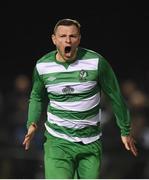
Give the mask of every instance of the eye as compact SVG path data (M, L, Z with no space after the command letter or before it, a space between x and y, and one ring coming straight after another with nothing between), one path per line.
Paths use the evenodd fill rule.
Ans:
M70 37L74 38L78 38L78 35L71 35Z
M60 37L66 37L66 35L60 35Z

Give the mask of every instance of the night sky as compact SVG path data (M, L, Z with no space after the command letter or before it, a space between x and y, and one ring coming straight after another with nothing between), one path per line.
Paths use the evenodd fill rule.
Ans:
M149 54L148 56L149 48L149 10L145 1L136 2L122 1L89 1L87 2L82 0L76 1L53 1L43 1L45 0L33 3L33 1L26 3L22 1L19 2L15 1L5 1L0 7L0 21L1 25L0 30L0 44L1 48L0 55L0 78L2 83L1 90L5 89L10 86L15 76L21 73L24 73L30 77L34 66L37 60L45 54L55 48L50 39L54 25L59 19L66 18L72 18L78 20L82 26L81 31L82 37L81 46L94 50L101 54L109 61L116 73L119 79L132 78L136 80L146 88L148 88L147 83L149 79Z

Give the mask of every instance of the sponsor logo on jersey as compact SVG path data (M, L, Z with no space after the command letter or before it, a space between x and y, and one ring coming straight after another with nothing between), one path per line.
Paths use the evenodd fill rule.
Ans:
M62 89L62 92L65 94L70 94L74 92L74 88L73 88L70 86L64 86L66 87Z

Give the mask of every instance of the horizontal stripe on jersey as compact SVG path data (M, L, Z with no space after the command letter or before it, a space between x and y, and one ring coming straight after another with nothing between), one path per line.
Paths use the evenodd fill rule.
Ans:
M79 100L81 101L67 102L60 102L52 100L50 100L50 106L55 108L59 110L65 110L82 112L83 111L87 111L93 108L99 104L100 102L100 94L99 93L95 94L95 95L85 99Z
M97 106L87 111L80 112L78 111L69 111L71 110L66 111L62 110L58 110L50 106L48 106L48 112L49 112L61 118L72 119L80 120L83 119L87 119L93 117L98 114L100 110L99 109L99 105L97 105Z
M81 137L83 138L77 137L71 137L66 134L57 132L50 128L45 124L45 126L48 133L45 134L47 135L48 138L48 134L49 133L54 136L56 137L65 139L72 142L83 142L84 144L88 144L97 140L101 137L102 133L100 132L98 135L90 137L83 137L85 138Z
M67 94L67 97L66 94L62 94L48 93L48 96L50 100L54 100L53 99L56 101L62 102L66 101L70 102L77 101L81 100L85 98L88 98L94 95L100 91L100 88L96 86L93 90L92 88L92 91L86 91L82 93L77 94L71 93L73 94Z
M69 128L63 126L59 126L55 124L50 123L47 121L46 120L46 125L51 128L55 131L59 132L60 133L64 133L68 135L68 136L75 137L83 137L94 136L98 135L101 131L100 122L97 123L99 124L95 126L89 125L91 126L86 126L86 127L81 129Z
M70 94L77 93L83 93L92 89L96 86L97 83L94 81L90 82L85 82L79 83L81 82L69 83L61 83L53 85L54 84L50 85L46 85L47 89L48 94L49 92L59 94L66 94L72 93ZM68 93L67 92L68 90Z
M99 123L101 119L100 115L101 117L101 114L100 113L93 117L89 119L78 120L74 119L59 118L59 117L52 114L48 112L47 114L48 120L49 123L58 125L59 126L63 126L69 128L79 129L84 128L90 125L94 125L93 126L97 125L97 123Z
M42 77L46 85L49 85L61 83L69 83L78 82L80 83L84 81L85 80L81 79L81 72L84 71L86 73L85 82L91 81L95 82L96 80L97 82L98 72L94 70L86 70L86 67L82 67L82 70L80 71L76 71L78 70L71 72L65 72L55 73L51 73L49 69L49 73L47 74L42 75Z
M96 58L91 59L79 60L78 60L70 64L68 69L67 69L62 65L59 64L55 62L46 62L42 63L42 62L37 64L37 66L36 66L39 73L39 75L47 74L51 73L55 73L66 72L78 71L82 70L82 67L86 69L84 70L97 70L98 66L98 60L100 59ZM50 68L50 73L49 71Z

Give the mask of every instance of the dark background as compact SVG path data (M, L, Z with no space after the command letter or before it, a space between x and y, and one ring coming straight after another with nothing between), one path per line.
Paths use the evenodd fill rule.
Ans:
M43 133L39 133L35 139L36 144L34 144L30 151L25 153L21 143L26 132L25 126L27 113L26 110L17 112L17 106L13 109L17 98L22 99L14 91L14 81L20 74L24 74L31 80L34 66L37 60L44 55L55 48L51 41L51 36L54 26L59 19L66 18L72 18L78 20L81 25L81 33L82 35L81 46L97 51L107 59L112 66L118 78L120 83L128 79L134 80L142 91L146 93L148 99L149 82L149 53L149 8L146 1L112 1L101 0L95 1L70 1L46 1L2 1L0 5L0 83L0 90L4 104L3 113L1 117L0 144L0 178L43 178L43 153L41 145ZM119 138L118 129L115 129L115 124L111 124L106 127L104 133L107 144L104 144L105 148L105 153L102 174L102 178L148 178L148 171L149 165L147 162L148 158L149 142L146 147L139 144L140 148L140 157L136 160L121 147L121 143ZM145 127L149 127L149 124L145 124ZM148 115L145 120L148 121ZM113 137L111 141L109 137ZM17 113L21 116L16 116ZM17 127L20 127L19 132ZM8 106L10 102L11 107ZM23 119L21 125L21 119Z
M142 82L142 79L148 79L148 45L149 37L148 33L149 29L148 22L149 24L149 12L147 4L145 1L109 1L100 1L87 2L79 1L54 1L48 2L48 1L32 3L35 1L27 2L22 1L18 2L14 1L5 1L0 7L0 26L0 45L1 49L0 53L1 65L1 76L4 75L2 79L3 82L9 81L8 85L14 76L19 73L26 73L31 75L36 60L46 53L54 48L51 42L50 37L54 26L57 21L62 18L73 18L79 20L82 26L82 39L81 46L83 46L97 51L107 58L112 65L119 77L122 78L132 77ZM2 89L6 89L6 85L3 85Z

